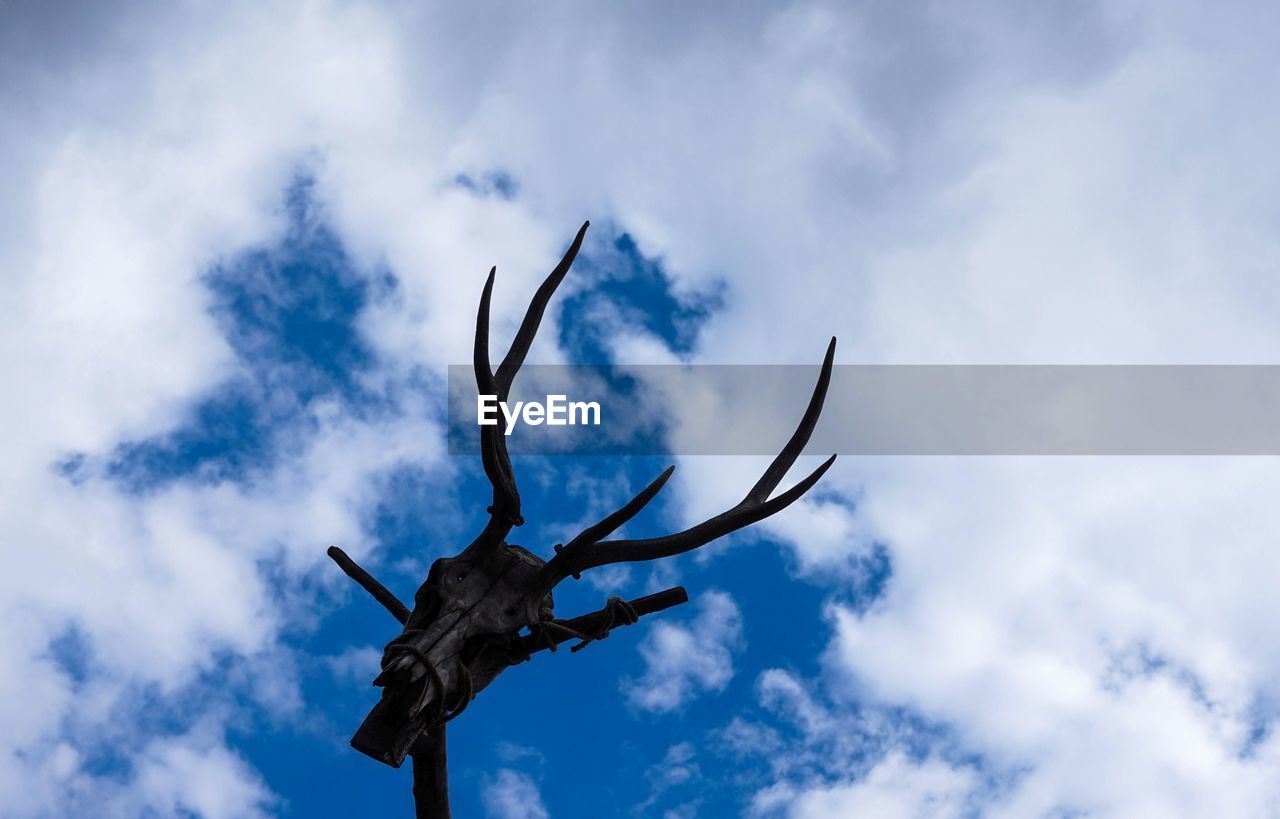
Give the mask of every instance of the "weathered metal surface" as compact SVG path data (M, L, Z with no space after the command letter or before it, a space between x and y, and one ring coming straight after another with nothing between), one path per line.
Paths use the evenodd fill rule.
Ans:
M786 492L770 497L803 449L819 417L830 378L836 339L832 339L809 405L796 430L766 472L737 506L679 533L644 539L606 539L654 498L675 470L671 466L627 503L564 545L557 545L546 561L524 548L505 542L510 531L523 523L520 499L503 432L498 427L480 426L482 464L494 491L487 524L474 541L456 556L436 560L414 597L412 611L335 546L328 554L403 625L402 632L387 644L375 686L382 688L381 696L351 740L352 747L385 764L400 768L407 755L414 758L414 793L419 817L449 817L445 755L445 725L508 668L567 641L577 640L574 651L605 637L615 627L634 624L640 617L688 601L683 587L628 601L612 597L600 611L565 621L555 618L552 589L565 579L606 564L656 559L686 552L778 512L806 493L833 463L834 456ZM477 319L474 361L478 392L505 400L551 298L579 251L588 225L584 223L563 259L538 289L506 357L495 371L490 367L488 344L489 307L496 270L491 271L484 287Z

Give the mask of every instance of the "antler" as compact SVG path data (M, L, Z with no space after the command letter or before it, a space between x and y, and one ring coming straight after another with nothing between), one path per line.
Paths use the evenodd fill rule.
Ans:
M536 292L507 354L500 364L495 375L490 366L488 345L490 302L497 267L491 269L483 290L477 317L473 362L478 390L481 395L496 395L500 401L505 401L515 376L527 354L549 301L575 259L590 223L583 224L564 256ZM493 487L493 503L488 509L490 521L472 545L501 543L512 527L522 525L520 499L503 432L497 425L481 427L481 454L484 471Z
M674 471L674 466L670 467L625 505L576 537L568 545L556 548L556 554L543 569L545 586L549 589L568 576L578 577L583 570L614 563L650 560L687 552L781 511L806 493L823 475L836 459L835 454L793 487L774 498L769 497L806 445L820 415L830 380L836 343L834 336L828 347L819 377L804 416L788 442L760 479L740 503L719 515L678 533L648 539L601 541L635 515L656 495Z

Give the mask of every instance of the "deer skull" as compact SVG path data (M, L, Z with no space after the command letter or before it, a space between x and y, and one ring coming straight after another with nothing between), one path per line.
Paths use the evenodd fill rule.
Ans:
M413 612L401 617L405 629L385 647L380 676L374 682L384 694L352 740L353 747L398 768L420 734L455 717L506 668L528 658L531 648L543 644L551 648L570 636L581 640L577 648L603 636L613 624L634 622L638 611L614 597L585 632L581 620L563 621L554 618L552 590L560 582L590 569L614 563L649 560L684 553L782 510L807 492L833 463L833 456L789 490L769 498L803 449L819 417L830 378L835 346L833 337L807 409L797 429L765 473L739 504L715 517L675 534L642 539L605 539L639 512L659 491L675 469L670 466L632 500L555 551L548 561L505 541L512 528L523 524L519 497L503 431L496 426L480 426L482 464L494 490L489 522L476 539L456 557L437 559L415 596ZM495 372L490 366L488 344L489 308L496 270L491 270L480 300L474 351L474 367L479 393L505 399L530 347L546 307L580 249L588 224L583 225L560 263L537 290L509 351ZM344 566L353 576L362 571Z

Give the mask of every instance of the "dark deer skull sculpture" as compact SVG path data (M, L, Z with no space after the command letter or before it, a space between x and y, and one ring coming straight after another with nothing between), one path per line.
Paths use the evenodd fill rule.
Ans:
M456 557L437 559L415 597L412 613L335 548L329 553L404 623L404 631L386 646L376 684L384 694L352 740L353 747L397 768L421 736L454 717L505 669L528 658L532 652L573 638L580 641L574 650L606 635L612 626L633 624L639 616L688 600L682 588L628 602L613 597L602 611L567 621L554 618L552 591L559 582L593 568L615 563L651 560L684 553L783 510L810 489L834 462L834 455L792 488L770 499L771 494L804 448L819 417L830 378L835 346L833 337L810 402L797 429L758 482L735 507L681 532L649 539L605 539L635 515L657 494L675 469L671 466L626 504L561 547L546 562L526 549L504 542L513 527L523 524L520 498L502 430L496 426L480 426L482 466L494 489L489 521L477 538ZM531 345L547 305L579 250L589 223L583 225L565 255L536 293L508 353L494 372L490 365L488 337L490 302L496 268L490 272L480 300L474 348L474 369L479 393L505 399Z

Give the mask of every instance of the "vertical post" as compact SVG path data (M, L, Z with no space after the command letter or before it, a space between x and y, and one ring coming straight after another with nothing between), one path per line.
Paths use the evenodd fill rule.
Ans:
M413 770L413 789L417 819L451 819L448 794L446 747L446 728L444 723L428 730L417 740L411 753Z

